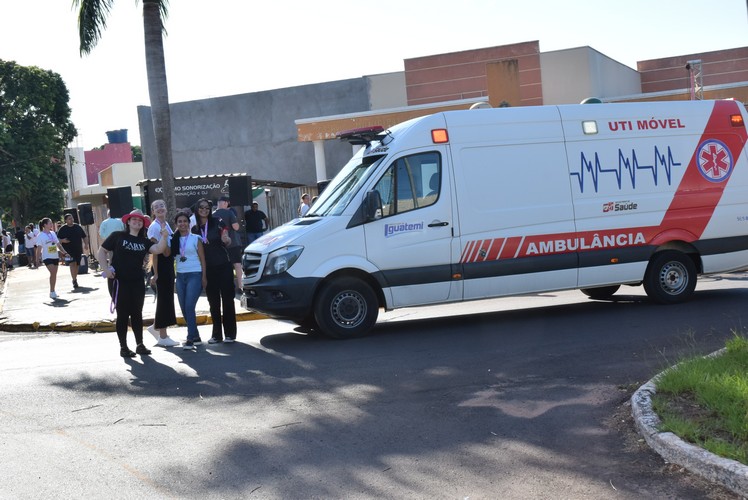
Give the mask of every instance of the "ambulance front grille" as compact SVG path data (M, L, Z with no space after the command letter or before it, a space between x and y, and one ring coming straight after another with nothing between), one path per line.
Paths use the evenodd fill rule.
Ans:
M258 280L261 274L262 254L253 252L247 252L243 254L242 265L244 276L249 279L250 282L254 282Z

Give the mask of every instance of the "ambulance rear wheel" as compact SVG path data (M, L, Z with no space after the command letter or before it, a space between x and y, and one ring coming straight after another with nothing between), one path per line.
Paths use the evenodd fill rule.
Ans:
M680 252L670 250L655 254L649 264L643 282L646 293L653 300L661 304L672 304L684 301L692 294L696 286L697 272L696 266L689 256Z
M611 298L613 294L617 292L621 285L613 285L611 286L607 286L581 289L582 293L593 299L602 300Z
M359 337L367 333L376 324L379 306L376 295L370 286L362 280L352 277L345 277L335 279L323 287L317 297L314 308L315 319L322 332L328 336L341 339Z

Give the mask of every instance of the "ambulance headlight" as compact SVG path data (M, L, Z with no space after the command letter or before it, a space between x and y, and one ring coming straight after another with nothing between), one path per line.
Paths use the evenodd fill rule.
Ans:
M277 275L287 271L296 262L303 250L303 246L289 246L278 249L268 255L263 275L268 276Z

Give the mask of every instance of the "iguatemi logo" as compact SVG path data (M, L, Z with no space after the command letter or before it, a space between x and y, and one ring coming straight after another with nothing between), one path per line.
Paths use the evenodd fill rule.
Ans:
M419 222L417 223L407 223L385 224L384 227L384 234L386 238L400 234L412 232L419 232L424 230L424 222Z
M699 171L709 182L722 182L728 178L733 168L733 162L731 154L726 145L720 141L714 139L710 139L703 142L699 147L697 151L697 159Z

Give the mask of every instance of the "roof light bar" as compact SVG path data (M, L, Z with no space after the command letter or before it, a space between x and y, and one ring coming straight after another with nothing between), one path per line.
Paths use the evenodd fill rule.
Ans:
M346 141L353 145L367 145L384 132L384 128L381 126L373 126L369 127L365 127L347 130L336 133L336 137L341 140Z

